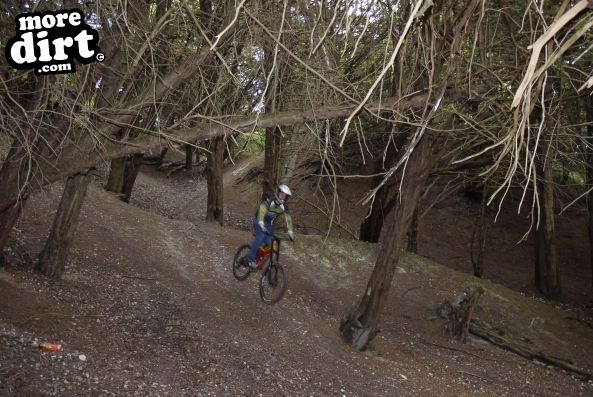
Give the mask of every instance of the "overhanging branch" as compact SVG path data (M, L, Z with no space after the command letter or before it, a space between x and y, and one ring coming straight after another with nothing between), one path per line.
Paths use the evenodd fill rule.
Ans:
M227 120L224 124L201 123L190 128L151 134L143 134L133 140L122 143L108 141L103 143L101 151L97 150L95 146L85 151L79 146L72 145L64 148L58 158L39 159L40 164L36 174L42 185L48 184L63 179L68 176L95 166L98 162L133 154L157 151L169 140L192 143L238 133L249 133L253 131L276 126L287 126L312 122L318 120L327 120L343 118L351 114L356 105L344 105L340 106L330 106L304 111L289 111L266 115L244 117ZM367 109L372 112L401 111L424 107L427 99L427 94L419 94L403 99L392 97L367 104ZM10 186L0 191L0 209L12 204L17 196L18 186ZM443 101L449 103L465 99L467 92L461 89L451 89L446 92ZM113 128L112 124L104 123L106 129Z

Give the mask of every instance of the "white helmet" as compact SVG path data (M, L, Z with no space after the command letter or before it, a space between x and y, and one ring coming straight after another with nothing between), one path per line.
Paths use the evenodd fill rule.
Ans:
M287 185L283 184L282 184L278 186L278 193L280 192L284 192L287 196L291 196L292 195L291 191Z
M291 191L288 186L284 184L280 184L277 189L275 200L277 203L279 205L288 200L292 194ZM281 200L279 196L280 191L286 194L286 198L285 200Z

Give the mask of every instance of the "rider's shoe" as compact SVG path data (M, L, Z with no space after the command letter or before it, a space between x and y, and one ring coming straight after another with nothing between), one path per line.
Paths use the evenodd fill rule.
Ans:
M258 269L257 270L257 265L255 261L251 261L249 262L248 263L248 268L252 271L257 271Z

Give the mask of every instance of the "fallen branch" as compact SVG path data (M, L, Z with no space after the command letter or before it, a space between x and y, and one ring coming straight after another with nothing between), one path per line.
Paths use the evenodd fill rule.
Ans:
M565 317L566 319L571 320L577 321L581 324L592 329L593 329L593 324L583 319L576 317L572 317Z
M581 380L588 381L593 379L593 374L584 369L578 367L568 360L548 355L537 349L537 346L531 346L527 343L516 339L500 330L495 328L480 320L474 319L470 325L470 332L498 346L531 360L535 359L545 363L564 370Z
M125 275L127 274L120 273L121 276L125 278L134 279L149 281L153 281L158 280L155 278L149 278L137 276Z
M170 170L168 171L166 177L167 175L167 179L168 178L174 173L180 170L185 168L185 161L184 164L178 165L174 167Z
M458 352L468 355L472 356L481 360L495 361L497 360L495 360L478 355L464 350L446 346L420 339L421 343L451 351Z

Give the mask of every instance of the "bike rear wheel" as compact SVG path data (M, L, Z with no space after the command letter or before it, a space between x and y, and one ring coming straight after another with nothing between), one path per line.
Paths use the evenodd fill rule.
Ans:
M237 250L233 260L232 267L233 274L236 279L240 281L245 280L249 276L251 272L248 266L247 261L247 257L250 249L250 245L244 244Z
M282 266L276 263L271 263L264 272L260 280L260 296L263 302L267 304L274 304L281 300L287 289L287 281L286 274Z

